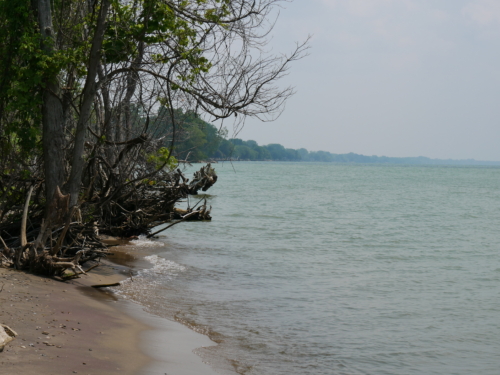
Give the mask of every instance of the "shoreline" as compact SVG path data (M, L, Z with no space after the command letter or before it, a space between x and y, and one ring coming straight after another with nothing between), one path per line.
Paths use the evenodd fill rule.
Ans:
M214 375L219 374L192 351L197 348L216 344L207 337L191 330L180 323L154 316L144 311L141 306L125 299L116 297L113 293L105 289L94 289L89 285L119 282L126 279L131 267L120 265L120 257L134 257L122 249L114 248L116 259L103 260L100 265L86 276L66 282L62 282L10 269L0 268L0 302L0 322L9 326L18 333L16 339L8 344L0 355L0 365L3 374L51 374L55 375L72 373L100 375L110 374L179 375L201 374Z
M179 322L155 315L145 311L143 306L135 302L119 297L118 301L121 311L150 328L140 333L139 345L142 351L150 356L150 362L139 371L141 375L187 375L221 375L208 364L204 362L201 357L194 353L195 349L218 345L206 335L196 332ZM149 262L143 260L147 253L139 253L133 243L121 243L119 247L113 249L113 255L107 260L126 277L131 271L136 269L140 270L152 266Z

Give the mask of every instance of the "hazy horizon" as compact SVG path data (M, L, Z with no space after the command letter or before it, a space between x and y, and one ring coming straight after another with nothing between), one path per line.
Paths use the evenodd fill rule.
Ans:
M297 149L305 148L308 152L312 152L325 151L334 154L346 154L353 153L371 157L374 156L380 157L399 158L420 158L422 157L431 159L444 160L453 160L457 161L464 160L464 161L468 160L472 160L480 162L484 161L485 162L496 162L500 163L500 160L483 160L472 158L463 159L445 158L434 158L424 155L414 155L394 156L382 154L378 155L371 155L352 152L343 152L341 153L333 151L323 150L318 149L316 150L308 149L304 147L293 148L279 142L274 142L263 144L254 139L244 139L240 137L241 132L234 138L239 138L245 141L253 141L257 142L259 146L266 146L273 143L281 144L283 146L288 149L294 149L299 150ZM232 138L231 136L228 138Z
M297 0L291 3L285 3L277 22L269 49L277 53L291 51L296 41L302 41L312 33L310 55L292 66L290 74L281 82L281 86L295 86L297 93L289 102L281 117L273 123L262 123L255 119L248 119L244 128L236 136L245 140L253 139L260 144L279 143L288 148L305 148L311 151L321 150L339 154L352 152L358 154L397 157L422 156L441 159L472 159L486 161L500 161L500 149L497 144L500 137L499 83L500 79L500 2L489 0L312 0L307 3Z

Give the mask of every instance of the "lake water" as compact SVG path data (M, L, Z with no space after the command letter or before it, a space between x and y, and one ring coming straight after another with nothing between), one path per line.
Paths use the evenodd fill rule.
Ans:
M384 374L498 374L500 370L500 169L476 167L345 165L322 163L239 162L214 165L220 180L207 193L214 221L182 223L171 228L153 242L145 240L136 241L136 252L144 255L151 268L141 270L117 292L139 303L154 314L176 320L210 336L219 346L197 350L198 354L223 374L269 375ZM199 199L191 196L191 205Z

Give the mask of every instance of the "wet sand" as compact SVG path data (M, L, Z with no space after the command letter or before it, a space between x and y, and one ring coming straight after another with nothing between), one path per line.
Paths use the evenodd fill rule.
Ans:
M215 345L207 337L194 332L178 323L155 317L143 311L141 307L125 300L117 299L108 289L94 289L89 285L117 282L128 276L129 268L105 262L86 276L65 283L9 269L0 268L0 322L9 326L18 333L18 337L6 346L0 357L0 371L1 375L34 374L53 375L78 373L97 375L112 374L179 375L211 375L216 373L191 351L202 346Z
M141 332L140 348L153 359L138 372L142 375L219 375L211 367L203 362L201 358L192 351L198 348L217 345L206 336L196 332L177 322L171 321L145 312L142 307L134 303L119 298L118 302L120 310L151 328ZM118 272L129 277L135 271L146 268L152 264L144 260L144 256L153 254L152 248L136 248L130 245L113 248L113 255L109 259L112 263L114 273ZM117 243L121 245L126 245L126 243Z
M139 321L146 324L152 328L141 333L141 347L153 360L139 370L139 374L144 375L220 375L211 368L211 367L204 363L201 358L192 351L201 347L217 345L207 337L192 330L179 323L170 321L144 312L141 307L135 304L128 304L125 308L125 311Z

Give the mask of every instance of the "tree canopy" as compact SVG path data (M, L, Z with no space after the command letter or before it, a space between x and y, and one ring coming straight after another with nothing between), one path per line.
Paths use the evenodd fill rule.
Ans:
M268 54L265 47L275 20L269 18L282 1L276 0L0 0L0 169L0 229L9 234L7 244L21 245L16 262L33 265L37 256L56 256L65 240L65 230L54 246L52 230L75 215L99 228L125 233L147 232L156 221L172 214L175 202L191 192L207 188L217 180L213 168L199 170L194 189L177 169L176 157L202 159L219 150L220 131L207 126L203 119L233 119L237 127L248 116L269 120L279 115L285 101L294 91L289 87L280 88L278 84L292 62L304 56L307 44L299 44L287 55ZM13 233L27 230L25 217L31 213L31 242L17 241ZM152 198L159 194L166 196L162 207ZM28 263L20 262L25 254Z

